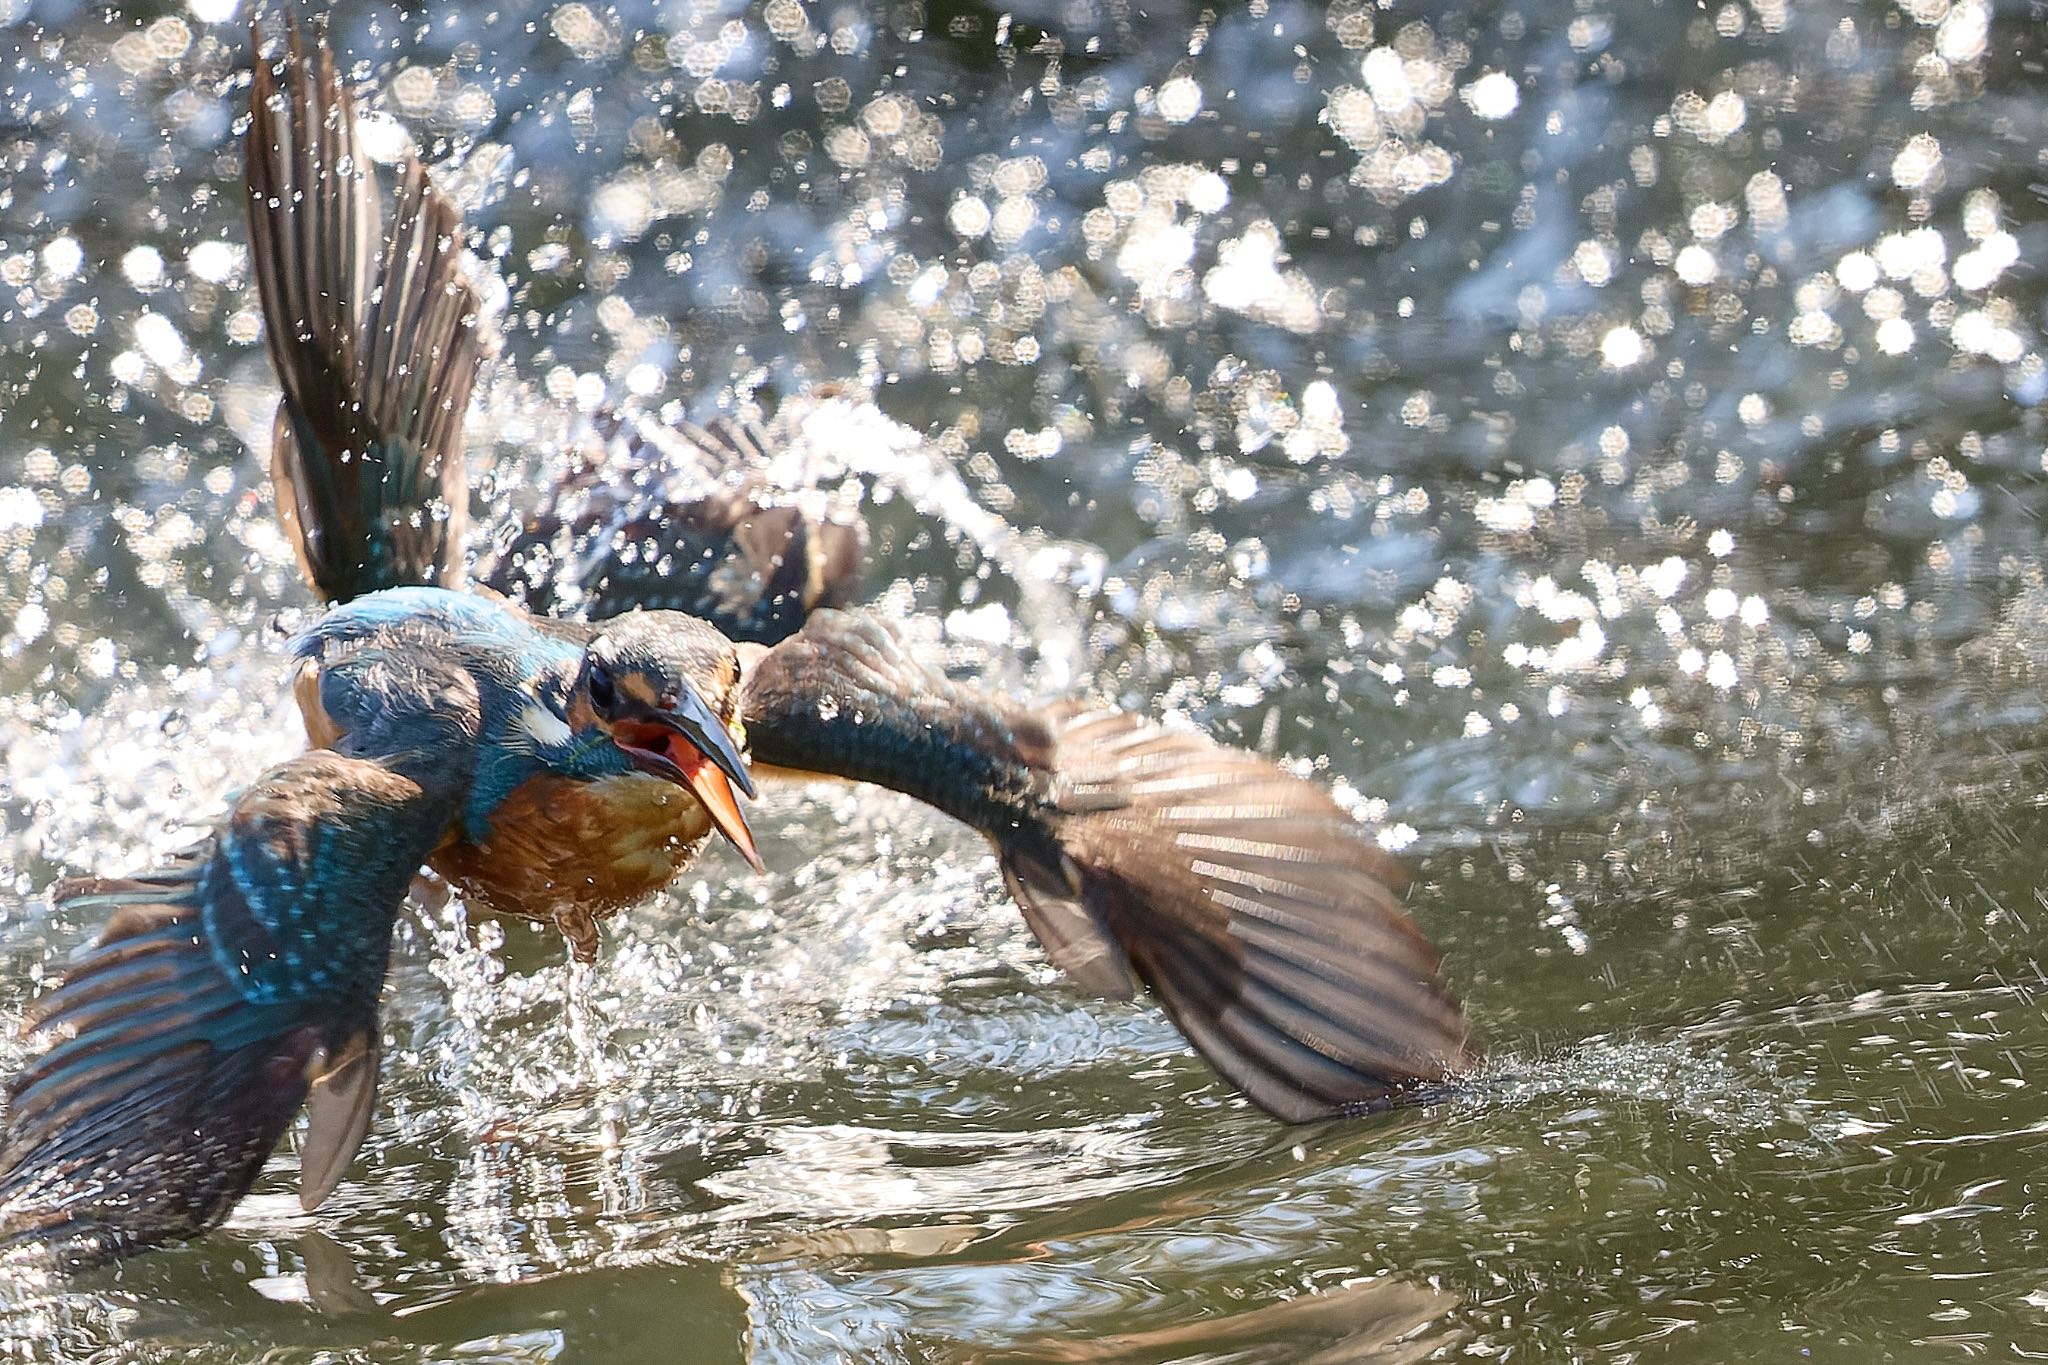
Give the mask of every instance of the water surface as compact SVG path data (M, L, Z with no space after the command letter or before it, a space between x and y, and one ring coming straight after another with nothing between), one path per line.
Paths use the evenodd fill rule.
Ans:
M2039 2L1412 5L770 4L346 7L332 29L393 152L411 136L464 203L500 341L471 422L480 509L524 506L592 409L770 413L873 505L876 594L959 665L1193 720L1326 780L1416 866L1412 902L1491 1049L1495 1074L1471 1099L1359 1122L1284 1130L1216 1083L1153 1008L1084 1001L1044 965L977 842L910 804L826 787L771 797L758 823L769 879L716 854L671 897L617 920L602 965L579 975L525 927L465 926L458 907L407 912L388 996L384 1109L351 1179L316 1218L297 1213L288 1153L222 1232L69 1285L8 1290L0 1330L13 1357L189 1360L1218 1360L2004 1358L2048 1351L2038 1174L2048 1142L2042 969L2044 564L2048 86ZM239 152L246 14L230 0L113 8L0 0L0 749L0 1009L11 1015L90 925L51 913L41 891L62 872L122 870L187 841L238 784L294 749L279 633L310 605L267 509L269 381L243 255ZM907 436L815 391L868 395Z

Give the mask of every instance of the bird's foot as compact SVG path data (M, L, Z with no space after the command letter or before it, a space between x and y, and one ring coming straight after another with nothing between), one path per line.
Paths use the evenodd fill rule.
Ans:
M580 964L593 964L598 956L599 931L596 918L589 912L580 908L567 907L555 910L553 918L555 925L567 943L573 960Z
M447 882L423 868L411 881L409 894L414 903L424 911L438 917L446 908L452 896L452 889Z

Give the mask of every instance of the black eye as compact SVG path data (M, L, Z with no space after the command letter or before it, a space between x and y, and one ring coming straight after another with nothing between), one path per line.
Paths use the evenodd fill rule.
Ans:
M604 664L594 662L590 668L588 678L588 690L593 705L603 711L608 711L616 704L617 698L616 686L609 670Z

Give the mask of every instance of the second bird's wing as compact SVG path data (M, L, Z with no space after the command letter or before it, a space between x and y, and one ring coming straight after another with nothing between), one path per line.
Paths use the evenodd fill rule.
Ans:
M316 1207L339 1181L371 1121L379 1052L378 1006L395 919L411 880L451 822L474 759L475 695L460 674L430 681L407 708L349 706L375 696L384 661L365 653L325 688L336 723L349 725L332 750L312 751L270 770L245 790L209 837L159 868L133 877L77 879L57 886L51 900L63 913L112 912L103 934L28 1011L27 1032L45 1046L8 1085L0 1141L0 1248L39 1241L73 1262L98 1261L197 1233L220 1222L246 1192L302 1105L311 1119L300 1157L302 1203Z
M858 592L866 525L857 515L830 512L805 473L779 467L777 438L750 423L728 418L670 427L641 416L617 414L601 420L582 456L505 543L476 566L479 582L526 603L531 609L601 620L635 609L680 611L709 621L731 640L773 644L791 635L814 608L845 605Z
M1398 901L1399 869L1319 787L1286 774L1266 759L1120 712L1067 705L1039 710L956 683L912 658L889 629L870 617L826 610L785 643L745 655L741 714L755 759L778 768L874 783L915 796L979 830L995 844L1008 885L1052 961L1093 993L1128 999L1134 977L1152 989L1202 1056L1258 1104L1287 1121L1305 1121L1389 1102L1408 1084L1442 1079L1476 1062L1461 1009L1438 979L1439 955Z

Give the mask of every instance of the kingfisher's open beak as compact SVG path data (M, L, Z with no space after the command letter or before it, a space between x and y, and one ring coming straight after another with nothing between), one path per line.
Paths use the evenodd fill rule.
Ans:
M735 785L751 799L758 794L733 735L694 689L686 687L673 707L627 705L629 713L611 721L611 736L638 769L685 787L696 797L716 827L758 873L766 870L734 792Z

